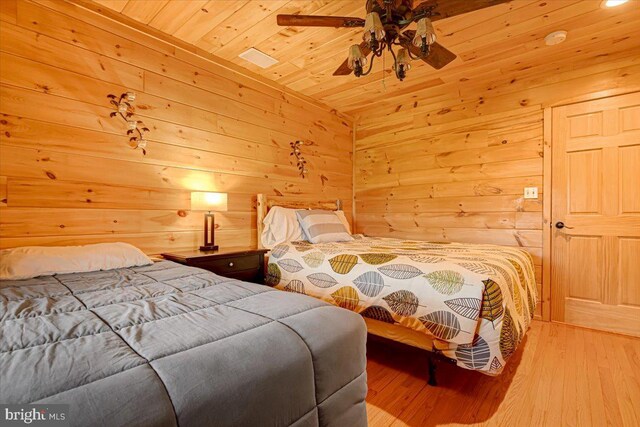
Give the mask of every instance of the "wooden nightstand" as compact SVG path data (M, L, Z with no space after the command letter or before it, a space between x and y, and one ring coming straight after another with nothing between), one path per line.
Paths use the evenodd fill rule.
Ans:
M183 252L167 253L161 254L165 259L186 265L201 268L222 276L241 280L260 284L264 284L264 254L269 251L267 249L245 248L223 248L215 251L202 251L196 250Z

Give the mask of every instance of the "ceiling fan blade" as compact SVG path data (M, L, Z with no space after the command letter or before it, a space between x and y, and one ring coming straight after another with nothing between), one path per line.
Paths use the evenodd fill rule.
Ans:
M335 76L342 76L351 74L354 71L347 66L348 59L345 59L343 63L339 66L333 74Z
M431 47L429 55L425 58L423 60L434 68L438 70L442 68L457 58L455 54L436 42ZM420 51L420 49L416 47L417 50Z
M429 54L424 58L419 58L437 70L442 68L451 62L457 57L455 54L436 42L431 45ZM415 56L421 57L421 51L419 47L413 45L412 41L415 33L412 29L404 32L400 38L401 45L406 48Z
M414 15L418 15L426 12L432 21L443 19L489 7L511 1L512 0L475 0L471 1L467 0L426 0L413 9Z
M302 26L325 27L345 27L349 28L362 27L364 26L365 20L355 17L320 16L304 15L277 15L277 24L280 26Z
M354 71L347 66L348 59L345 59L344 61L333 74L335 76L349 75ZM364 56L368 56L371 51L369 47L368 43L363 41L359 46L360 46L361 51Z

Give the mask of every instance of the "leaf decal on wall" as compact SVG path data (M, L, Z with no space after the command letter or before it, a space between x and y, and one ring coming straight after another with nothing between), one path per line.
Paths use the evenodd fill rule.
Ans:
M284 288L285 291L303 294L306 294L305 291L303 282L299 280L291 280Z
M395 314L402 316L413 316L418 309L418 299L413 292L401 290L393 292L383 298Z
M516 327L508 309L505 312L503 319L500 336L499 346L502 356L505 361L513 354L517 345L518 339L518 334Z
M450 340L459 334L460 330L460 325L458 319L453 313L446 311L437 311L418 318L430 332L436 337L446 341Z
M307 254L302 257L304 261L308 266L312 268L316 268L320 266L324 260L325 255L321 252L313 252L308 254Z
M399 290L401 291L396 291L384 297L383 299L396 314L403 316L410 316L416 313L418 306L418 299L415 294L406 290Z
M418 276L423 272L413 266L405 264L393 264L380 267L377 269L385 275L392 278L399 279L409 279Z
M325 273L315 273L307 276L307 279L313 284L318 287L323 288L328 288L333 286L337 284L337 281L331 276Z
M382 276L378 272L374 271L368 271L359 276L353 280L353 282L361 292L365 295L369 297L374 297L378 295L382 290L384 286L384 280Z
M360 254L360 258L366 263L372 265L378 265L394 260L398 255L379 253L366 253L364 254Z
M267 269L267 273L265 279L265 283L270 286L275 286L279 284L281 279L281 272L277 264L273 263L269 263Z
M270 256L274 258L279 258L286 254L289 250L289 246L285 244L280 244L276 246L271 250Z
M476 298L458 298L454 299L445 301L445 304L450 308L456 313L464 317L472 320L476 320L479 315L482 301Z
M501 370L503 366L498 359L497 356L493 358L493 359L490 366L490 370L494 372L498 372Z
M498 319L502 316L504 311L503 304L503 296L499 285L491 279L483 280L485 287L483 294L483 298L480 317L490 321L494 321Z
M303 266L297 261L293 259L283 259L278 261L278 265L283 269L286 271L293 273L297 272L303 269Z
M434 263L439 263L444 261L445 259L443 257L432 255L410 255L409 257L412 261L416 262L433 264Z
M450 270L438 270L425 275L425 277L429 282L432 287L440 293L446 295L451 295L460 291L464 284L464 277L458 272Z
M333 270L334 271L339 274L347 274L357 265L358 261L358 257L354 255L344 254L333 257L329 261L329 262Z
M393 324L395 321L392 316L390 312L384 308L379 306L373 306L366 308L363 312L359 313L364 317L370 318L384 322Z
M477 334L471 344L463 344L458 346L455 353L457 360L463 363L467 367L471 369L482 369L488 362L491 354L489 346L485 340Z
M354 287L349 286L345 286L340 288L331 294L332 297L340 307L353 311L357 308L359 301L358 294Z

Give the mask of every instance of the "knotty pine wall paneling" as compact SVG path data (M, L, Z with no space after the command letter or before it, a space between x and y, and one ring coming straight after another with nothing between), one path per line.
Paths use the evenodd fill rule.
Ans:
M28 245L60 245L115 241L131 242L149 253L194 248L201 244L202 213L190 212L190 190L229 192L229 211L216 215L216 239L221 246L255 244L255 193L260 193L297 199L352 199L352 121L324 106L218 62L212 61L67 2L2 0L0 10L0 248ZM128 90L136 91L136 113L150 129L146 156L128 147L125 122L109 117L108 93L119 94ZM308 162L309 176L303 180L290 156L289 141L304 139L303 153ZM351 206L347 203L345 209L350 217Z
M637 47L605 63L584 64L578 69L556 67L552 64L525 88L512 78L514 88L497 90L496 84L478 85L473 92L467 89L474 75L461 76L459 86L436 95L428 88L418 92L410 99L392 99L356 118L355 175L355 208L358 214L357 231L372 235L429 240L497 244L524 248L533 256L541 304L537 306L538 316L549 319L550 283L543 283L543 268L548 261L549 248L543 248L543 234L550 224L550 218L543 218L544 205L544 107L640 90ZM523 199L524 187L539 187L539 199ZM502 70L495 70L497 83L511 78Z

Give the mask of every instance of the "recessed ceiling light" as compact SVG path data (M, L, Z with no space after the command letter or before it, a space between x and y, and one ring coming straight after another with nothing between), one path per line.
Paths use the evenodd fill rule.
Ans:
M559 44L565 41L567 37L567 32L562 30L560 31L556 31L549 34L544 38L545 42L546 45L550 46Z
M627 2L629 0L603 0L601 4L601 7L604 8L609 8L618 6L623 4Z
M244 59L262 68L267 68L279 62L279 61L272 57L254 48L251 48L246 51L240 54L239 57Z

